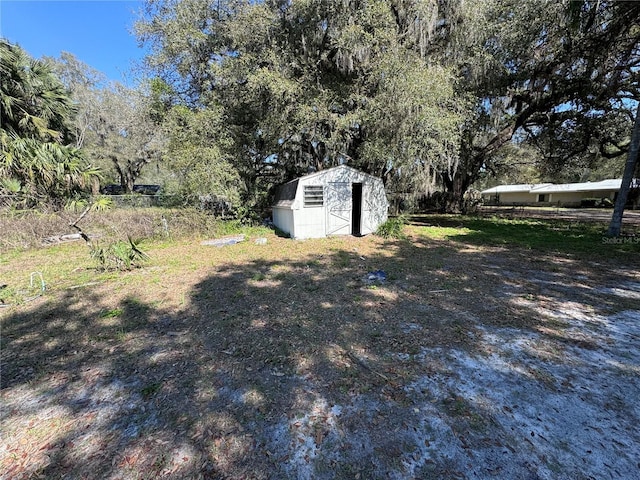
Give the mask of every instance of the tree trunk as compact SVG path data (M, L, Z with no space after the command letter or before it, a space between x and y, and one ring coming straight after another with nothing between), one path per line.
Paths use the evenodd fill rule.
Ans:
M445 198L444 213L464 213L464 195L467 189L465 178L461 175L454 175L453 179L449 183L447 190L447 194Z
M477 179L484 164L484 152L479 152L474 155L470 154L461 160L452 177L447 173L443 173L443 177L446 194L444 209L444 213L459 213L466 214L465 194Z
M128 194L132 193L133 189L133 180L130 175L130 171L121 167L117 157L114 155L109 155L109 159L110 158L118 175L121 186L124 194Z
M129 170L128 170L124 173L126 173L124 180L123 187L125 191L124 193L127 194L132 194L133 192L135 180L136 178L133 172Z
M640 106L638 104L631 142L620 188L607 234L609 237L617 237L621 234L622 221L624 210L637 164L640 145Z

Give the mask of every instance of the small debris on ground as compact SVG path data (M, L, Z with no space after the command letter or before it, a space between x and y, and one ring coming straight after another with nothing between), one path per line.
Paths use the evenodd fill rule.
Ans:
M206 246L211 246L222 247L236 244L245 241L245 234L240 235L225 237L217 239L205 240L201 242L201 245Z
M81 240L83 239L82 235L79 233L70 234L58 235L45 238L42 240L42 244L46 246L49 245L56 245L62 243L66 243ZM91 238L98 238L94 235L91 235Z
M386 283L387 277L386 273L382 270L373 271L368 273L363 279L363 283L369 285Z

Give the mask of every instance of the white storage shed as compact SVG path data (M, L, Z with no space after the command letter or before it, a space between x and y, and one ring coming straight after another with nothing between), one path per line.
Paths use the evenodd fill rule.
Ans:
M311 238L319 238L331 235L364 235L375 232L380 224L384 223L387 219L388 203L383 183L381 179L344 165L341 165L296 179L278 187L273 208L273 222L276 227L296 239Z

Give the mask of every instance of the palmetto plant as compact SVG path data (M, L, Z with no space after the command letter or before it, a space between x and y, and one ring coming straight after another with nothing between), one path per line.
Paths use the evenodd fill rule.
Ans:
M2 120L0 127L0 178L10 181L10 185L21 185L18 191L9 189L3 185L3 190L16 194L21 193L37 199L61 199L81 191L89 190L99 178L100 171L86 162L80 150L67 145L70 133L68 125L74 112L74 107L70 97L47 63L32 59L19 47L0 38L0 113Z
M31 138L23 138L7 135L0 131L0 177L10 179L21 184L23 192L39 198L65 198L76 192L90 190L93 185L100 177L100 170L87 163L78 149L53 142L44 142Z
M23 137L39 138L45 140L60 140L66 129L66 125L74 110L73 102L62 84L53 73L49 64L32 58L18 46L11 44L0 38L0 111L2 115L2 130Z
M129 270L140 265L144 262L149 259L149 256L139 248L138 243L134 241L129 237L127 242L121 241L104 245L94 243L90 245L90 255L98 264L98 269L103 270L119 270L117 271Z
M110 210L114 205L113 200L107 196L99 196L93 199L93 203L89 207L89 200L80 196L75 196L67 200L64 209L70 212L80 212L87 208L88 205L91 212L104 212Z

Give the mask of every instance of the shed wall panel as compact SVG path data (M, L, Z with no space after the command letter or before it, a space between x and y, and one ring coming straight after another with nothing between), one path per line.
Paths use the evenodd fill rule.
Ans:
M326 186L326 226L325 235L346 235L351 234L352 194L351 183L345 182L329 182Z
M290 237L295 238L294 219L294 211L288 208L273 207L272 214L273 218L273 222L275 226L285 233L289 234Z
M304 207L293 211L293 217L295 225L295 238L301 239L310 238L321 238L326 236L325 217L325 207Z

